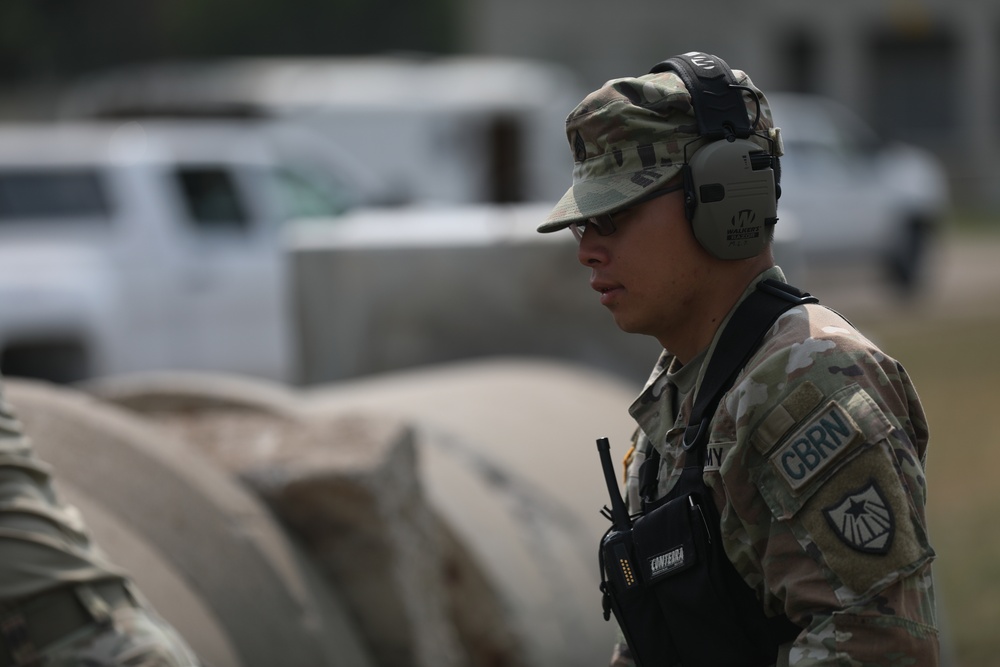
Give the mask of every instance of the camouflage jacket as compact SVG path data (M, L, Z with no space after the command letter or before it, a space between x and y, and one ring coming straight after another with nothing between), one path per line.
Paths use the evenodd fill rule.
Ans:
M125 576L123 571L110 563L92 541L76 507L61 502L54 489L50 466L39 460L13 409L0 392L0 565L0 606L14 600L37 594L67 583L79 583Z
M924 513L926 494L924 469L928 432L924 414L913 385L900 364L880 351L841 316L821 305L794 306L777 320L720 404L711 422L704 477L719 508L725 551L770 615L784 613L803 629L795 641L780 649L778 665L937 666L938 644L930 564L934 554L928 542ZM629 410L639 425L635 445L626 460L626 490L631 508L638 504L638 471L651 445L660 453L658 497L667 493L678 480L685 456L680 443L698 386L716 341L679 374L677 360L665 351L644 390ZM777 266L757 277L784 279Z

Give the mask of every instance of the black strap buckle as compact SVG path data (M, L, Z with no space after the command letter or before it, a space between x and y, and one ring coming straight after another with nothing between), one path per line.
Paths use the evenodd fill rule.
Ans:
M699 445L707 436L710 419L706 417L702 419L700 423L695 426L687 426L684 433L682 447L686 451L690 451Z
M786 283L773 279L766 279L759 282L757 286L759 290L795 304L819 303L818 299L810 294L802 291Z

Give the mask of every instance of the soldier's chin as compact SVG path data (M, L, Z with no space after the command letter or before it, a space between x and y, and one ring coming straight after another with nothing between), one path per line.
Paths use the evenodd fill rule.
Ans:
M612 316L618 328L625 333L651 335L649 331L639 323L624 316L623 314L612 311Z

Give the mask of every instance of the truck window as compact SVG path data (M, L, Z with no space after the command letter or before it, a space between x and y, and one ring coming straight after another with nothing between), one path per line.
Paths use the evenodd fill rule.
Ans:
M181 187L181 192L190 218L198 228L206 230L227 230L244 231L248 226L248 219L231 174L222 167L188 167L177 168L176 174Z
M100 176L96 170L70 168L36 169L0 169L0 221L42 218L110 218L110 208Z
M343 214L353 203L347 193L330 188L324 188L305 175L290 168L278 168L273 171L274 182L277 188L281 216L283 220L316 217L333 217Z
M523 129L517 118L509 115L498 115L492 119L489 129L490 155L490 194L492 203L508 203L521 201L525 199L522 189L521 175L521 166L525 160L522 154Z

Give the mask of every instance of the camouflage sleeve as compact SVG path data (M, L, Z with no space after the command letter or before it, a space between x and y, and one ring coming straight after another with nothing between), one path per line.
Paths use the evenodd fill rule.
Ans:
M788 649L786 664L792 667L824 667L832 665L849 665L857 667L903 665L914 667L936 667L939 663L938 633L933 626L933 610L929 608L931 581L930 568L898 581L864 601L829 613L816 613L811 617L805 630Z
M635 667L630 651L624 639L620 637L614 647L609 665L609 667Z
M922 409L905 370L838 319L824 324L821 313L807 320L810 331L793 344L774 345L775 353L751 368L726 400L732 431L736 435L732 456L720 470L723 530L727 553L746 580L757 589L770 613L784 613L803 630L794 642L784 648L778 666L811 667L838 665L877 667L906 664L917 667L937 665L939 655L930 564L934 556L926 534L924 460L928 435Z

